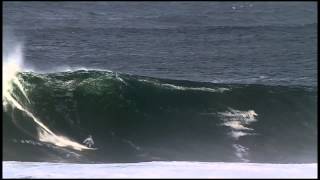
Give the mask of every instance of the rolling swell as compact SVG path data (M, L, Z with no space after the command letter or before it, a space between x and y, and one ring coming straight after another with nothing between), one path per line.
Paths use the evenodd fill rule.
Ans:
M80 143L91 133L93 136L97 150L84 150L80 151L65 147L59 147L49 142L39 141L39 128L21 111L10 106L3 109L4 125L4 160L47 161L72 162L127 162L165 160L243 162L296 163L316 162L317 123L316 118L316 90L312 88L300 87L229 84L218 84L199 82L181 81L151 78L103 71L75 71L69 72L41 74L25 72L18 75L30 100L30 104L16 88L13 92L18 100L30 111L55 133L69 138Z

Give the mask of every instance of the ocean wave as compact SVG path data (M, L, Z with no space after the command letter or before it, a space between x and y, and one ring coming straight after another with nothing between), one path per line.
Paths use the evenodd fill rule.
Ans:
M316 161L317 149L315 145L317 139L316 114L316 99L317 91L302 87L258 85L252 84L222 84L162 79L125 74L108 71L87 70L47 73L22 72L17 74L16 81L11 82L10 99L4 106L3 112L4 138L4 160L35 161L92 162L125 162L152 161L156 160L165 161L169 160L243 162L303 163ZM92 133L95 142L94 149L88 148L80 142Z

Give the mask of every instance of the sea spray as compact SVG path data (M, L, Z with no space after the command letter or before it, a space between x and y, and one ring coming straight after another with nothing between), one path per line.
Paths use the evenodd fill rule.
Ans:
M17 74L23 70L23 49L21 44L17 44L16 46L13 46L13 51L8 53L4 53L3 62L3 90L2 99L5 110L7 106L11 106L12 108L16 108L25 113L29 117L37 124L38 128L38 137L40 141L44 142L48 142L60 147L69 147L76 150L91 149L83 145L73 141L66 137L57 135L53 132L44 124L22 103L20 98L13 91L15 85L18 89L18 91L22 93L24 98L30 103L30 101L24 88L23 87L23 82L18 78Z

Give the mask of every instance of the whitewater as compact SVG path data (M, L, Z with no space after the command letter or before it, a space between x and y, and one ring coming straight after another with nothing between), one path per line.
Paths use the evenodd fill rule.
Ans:
M175 161L169 162L151 162L129 163L97 164L81 164L59 163L37 162L22 162L8 161L3 163L3 178L317 178L317 164L274 164L252 163L237 163L203 162L179 162Z

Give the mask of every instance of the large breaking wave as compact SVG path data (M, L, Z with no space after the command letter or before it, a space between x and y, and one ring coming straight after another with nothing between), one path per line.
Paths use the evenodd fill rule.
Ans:
M4 160L77 162L121 162L181 160L187 161L254 162L285 163L305 163L316 162L317 152L317 112L317 89L308 87L277 86L228 84L215 84L211 83L161 79L123 74L107 71L88 70L69 71L69 72L50 73L18 72L15 80L10 82L12 86L9 92L11 100L3 98L4 106L3 110L4 126L3 146L4 150L3 156ZM80 143L90 134L94 137L96 150L89 149Z

